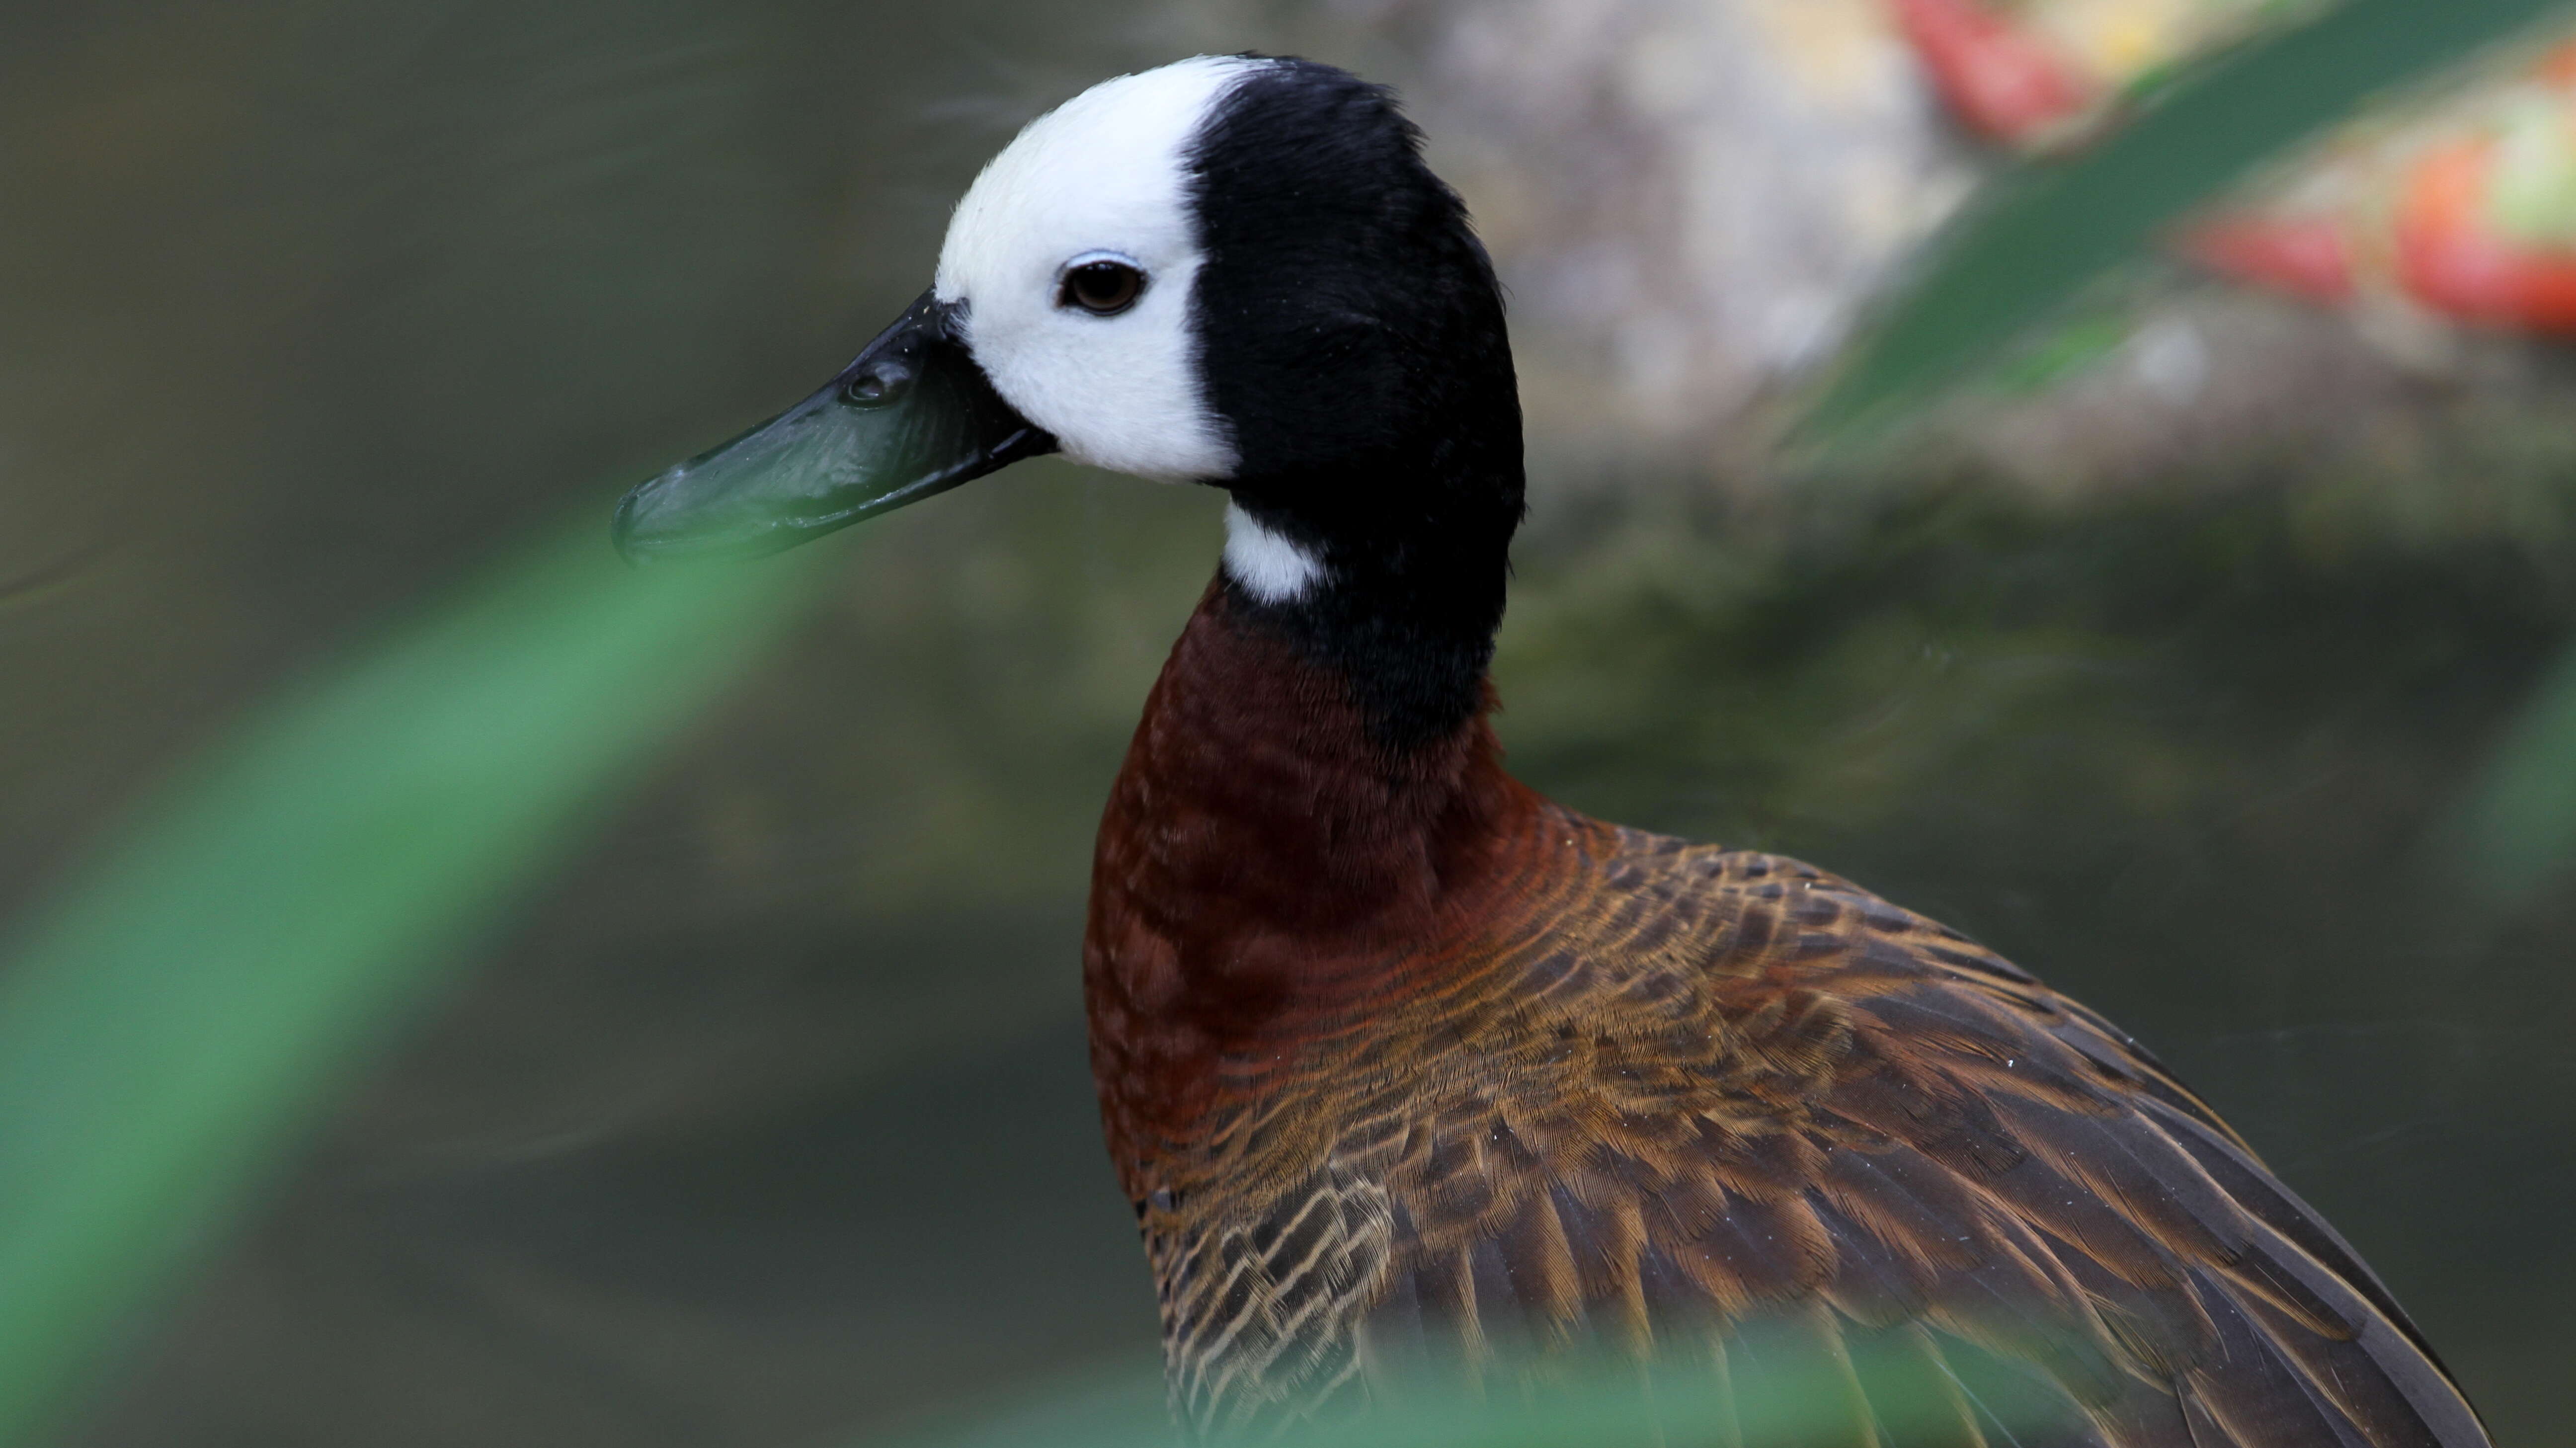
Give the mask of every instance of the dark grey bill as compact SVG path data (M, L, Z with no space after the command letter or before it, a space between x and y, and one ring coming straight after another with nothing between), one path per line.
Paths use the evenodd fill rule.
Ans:
M1055 451L1056 439L1023 418L1002 399L951 327L953 310L926 293L824 389L777 417L635 488L618 507L611 536L629 560L771 553L946 490L1020 459Z

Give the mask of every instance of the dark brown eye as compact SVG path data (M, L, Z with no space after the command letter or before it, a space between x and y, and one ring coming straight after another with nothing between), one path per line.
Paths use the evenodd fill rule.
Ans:
M1058 305L1077 307L1096 315L1109 316L1123 312L1133 305L1144 290L1146 279L1142 272L1130 265L1118 261L1100 260L1076 265L1065 273Z

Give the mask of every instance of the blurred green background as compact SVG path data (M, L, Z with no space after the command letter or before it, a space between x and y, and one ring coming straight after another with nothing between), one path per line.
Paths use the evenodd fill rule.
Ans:
M1153 1300L1128 1213L1100 1156L1081 1037L1076 959L1092 825L1144 691L1213 563L1221 497L1094 475L1052 460L1023 466L814 549L819 589L774 646L753 626L670 665L737 681L545 872L472 938L435 943L452 980L340 1069L243 1224L202 1223L199 1271L130 1326L57 1442L102 1445L774 1445L831 1443L1151 1361ZM2519 898L2480 889L2456 822L2576 636L2576 366L2544 348L2484 344L2467 365L2325 398L2337 446L2249 442L2059 488L1964 445L1916 446L1792 470L1707 437L1655 450L1600 445L1579 416L1587 353L1532 326L1534 509L1498 670L1514 767L1557 798L1621 822L1796 853L1977 935L2123 1023L2208 1096L2378 1266L2510 1444L2576 1419L2576 1234L2576 883L2556 872ZM163 786L267 699L547 529L597 529L618 489L803 394L923 287L953 197L1021 121L1100 77L1206 48L1299 48L1400 81L1440 74L1421 7L661 0L657 3L19 3L0 19L0 382L0 918L32 918L65 895ZM1474 178L1476 136L1437 134ZM2194 305L2193 282L2135 283Z

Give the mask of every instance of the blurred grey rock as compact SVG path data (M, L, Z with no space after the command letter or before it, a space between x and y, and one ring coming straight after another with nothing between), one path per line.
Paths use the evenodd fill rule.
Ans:
M1536 0L1467 4L1451 0L1378 0L1379 23L1404 25L1425 35L1423 111L1494 243L1525 318L1553 335L1530 369L1546 433L1615 431L1661 441L1706 435L1829 354L1892 268L1968 194L1976 168L1944 135L1907 52L1883 21L1879 0Z

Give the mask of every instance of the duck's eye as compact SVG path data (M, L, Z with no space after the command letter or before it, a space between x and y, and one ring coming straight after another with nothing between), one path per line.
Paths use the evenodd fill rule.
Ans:
M1140 270L1121 261L1096 260L1070 267L1065 273L1059 298L1059 306L1077 307L1098 316L1112 316L1125 311L1136 302L1146 285L1146 278Z

